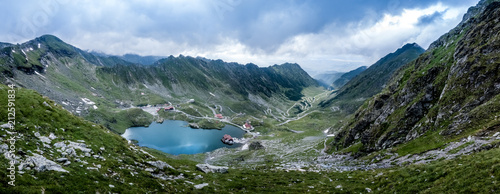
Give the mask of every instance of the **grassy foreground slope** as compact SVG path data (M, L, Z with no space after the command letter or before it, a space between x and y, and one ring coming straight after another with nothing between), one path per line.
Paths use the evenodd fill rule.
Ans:
M17 139L15 146L16 160L22 162L27 158L38 154L53 162L62 156L55 143L82 142L91 150L92 157L85 156L82 150L76 149L76 156L65 156L71 163L65 166L60 163L61 168L69 172L59 172L51 170L36 171L37 165L28 165L20 170L17 162L15 187L8 185L7 169L9 160L5 157L0 157L0 193L82 193L95 192L134 193L157 192L161 193L182 192L194 193L233 192L314 192L321 193L328 192L353 193L372 191L377 193L398 192L422 192L426 193L445 192L493 192L498 191L500 178L500 151L497 142L487 148L493 149L448 161L437 161L430 164L367 171L333 172L326 171L316 172L285 171L273 169L268 165L259 165L249 168L230 168L227 174L205 174L197 170L194 161L178 159L150 149L143 151L139 147L129 144L126 140L103 127L74 116L50 100L31 90L23 89L16 89L16 130L4 129L0 131L2 152L6 151L3 145L9 145L7 139L13 136ZM148 163L148 161L165 161L173 167L160 169ZM0 122L6 122L6 103L0 103ZM0 85L0 101L7 101L7 86ZM208 186L198 190L194 185L208 182ZM56 137L48 141L41 137L50 137L51 133ZM166 181L158 177L167 177Z

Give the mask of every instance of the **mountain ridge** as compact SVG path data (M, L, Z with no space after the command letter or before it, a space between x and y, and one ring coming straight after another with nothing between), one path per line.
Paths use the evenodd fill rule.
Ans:
M324 107L339 106L340 108L348 113L353 113L358 107L362 105L363 101L382 91L383 87L389 80L395 71L407 63L417 58L425 50L415 43L410 44L407 44L393 52L383 57L365 70L361 72L355 77L351 79L337 91L333 93L331 98L322 102L320 106Z
M279 113L284 111L289 104L302 98L302 89L309 87L318 87L317 82L313 79L297 64L286 63L282 65L275 65L268 67L259 67L253 64L242 65L237 63L228 63L221 60L216 60L181 56L161 59L148 66L129 62L114 56L97 56L70 45L52 35L45 35L22 44L9 46L2 49L0 53L0 69L2 73L1 78L3 83L15 83L26 88L33 89L61 104L68 110L80 116L91 115L93 120L99 122L110 113L105 110L121 109L129 107L162 104L169 102L181 103L193 99L204 103L224 105L231 108L222 109L225 114L234 114L231 111L262 114L265 110L272 109ZM86 98L95 103L91 105L82 98Z
M370 152L397 146L401 153L419 153L419 150L433 149L443 145L451 140L469 135L486 134L497 129L497 122L495 118L499 111L498 98L500 91L497 83L500 83L498 57L495 51L499 45L496 22L500 17L500 2L486 3L482 0L477 6L469 11L484 10L476 15L468 13L463 22L432 44L433 46L416 60L402 68L382 93L378 94L357 111L354 117L344 126L332 145L338 149L342 147L347 147L357 142L361 143L360 152Z

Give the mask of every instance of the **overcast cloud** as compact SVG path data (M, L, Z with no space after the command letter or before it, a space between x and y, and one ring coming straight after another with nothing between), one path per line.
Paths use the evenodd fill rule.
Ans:
M370 65L380 58L407 43L415 42L425 48L432 42L458 24L469 7L477 4L478 0L444 0L440 1L422 0L352 0L348 1L328 0L285 0L281 1L255 0L134 0L127 1L115 0L92 1L88 0L77 1L61 0L28 0L12 1L0 0L0 41L15 43L23 42L45 34L56 35L66 42L85 50L92 50L119 55L130 53L145 55L176 56L180 54L243 63L254 63L260 66L266 66L288 62L296 62L311 73L328 70L348 71L363 65Z

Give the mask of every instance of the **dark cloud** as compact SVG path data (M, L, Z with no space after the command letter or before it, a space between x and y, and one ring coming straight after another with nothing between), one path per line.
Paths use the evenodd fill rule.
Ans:
M424 26L432 23L436 21L437 20L441 20L443 15L443 12L434 12L433 14L422 16L424 17L420 17L417 25L422 26Z
M344 1L334 0L286 0L280 1L258 0L192 0L188 1L172 0L167 1L155 0L132 0L128 1L112 0L103 1L33 0L4 2L0 8L0 16L3 20L0 24L0 41L9 42L22 42L44 34L53 34L83 49L93 49L115 54L135 52L142 55L175 54L181 53L208 56L227 55L235 56L244 55L251 59L261 59L265 56L273 55L287 49L282 48L291 42L301 42L297 37L308 36L316 36L315 43L296 43L294 47L310 46L311 54L304 51L294 54L306 57L320 53L322 61L327 61L329 49L315 49L316 44L326 44L320 40L331 40L331 36L342 38L358 32L356 31L375 24L383 19L386 15L400 15L407 9L423 9L438 3L451 7L470 6L479 0L379 0L375 1L357 0ZM368 55L394 49L396 43L378 46L375 50L362 44L345 42L348 44L354 44L358 51ZM442 12L436 12L420 17L418 25L431 25L444 16ZM261 61L264 65L285 60L281 59ZM398 47L411 37L404 37L397 41ZM306 65L315 65L313 60ZM340 43L330 43L339 47ZM417 35L409 33L414 39ZM285 55L293 56L291 52ZM322 62L323 67L328 62ZM438 30L431 33L440 33ZM337 55L330 58L339 58ZM346 52L351 50L343 48ZM338 66L342 66L348 62L343 63Z

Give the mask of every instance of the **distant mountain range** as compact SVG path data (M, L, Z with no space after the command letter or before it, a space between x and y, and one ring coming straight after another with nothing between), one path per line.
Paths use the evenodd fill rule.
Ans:
M127 54L119 56L115 55L110 55L100 52L91 51L90 53L96 56L107 57L116 57L129 62L131 63L145 65L151 65L158 61L159 60L168 57L160 56L143 56L135 54Z
M353 113L357 108L363 104L364 100L369 98L378 93L383 89L395 71L404 65L412 61L426 50L414 43L412 44L407 44L393 53L387 55L365 70L366 67L361 67L344 75L333 84L342 86L339 90L334 92L329 99L322 102L319 106L326 107L337 106L348 113Z
M367 67L366 66L362 66L353 70L343 74L333 82L331 84L332 89L333 89L337 90L341 88L351 80L367 69Z
M223 104L232 108L223 110L232 115L231 111L253 113L261 113L265 110L272 109L278 112L284 110L287 104L293 101L300 100L302 96L302 89L309 87L318 87L318 83L312 78L297 64L289 63L262 68L252 64L243 65L235 63L227 63L221 60L214 60L184 56L164 58L151 63L156 57L141 57L136 55L112 56L87 52L65 43L57 37L50 35L45 35L28 42L16 45L4 44L0 52L0 67L2 83L15 83L20 86L35 90L64 106L67 110L84 116L97 111L101 112L111 108L152 105L170 102L184 102L190 99L212 104ZM91 106L81 98L85 98L96 103Z

